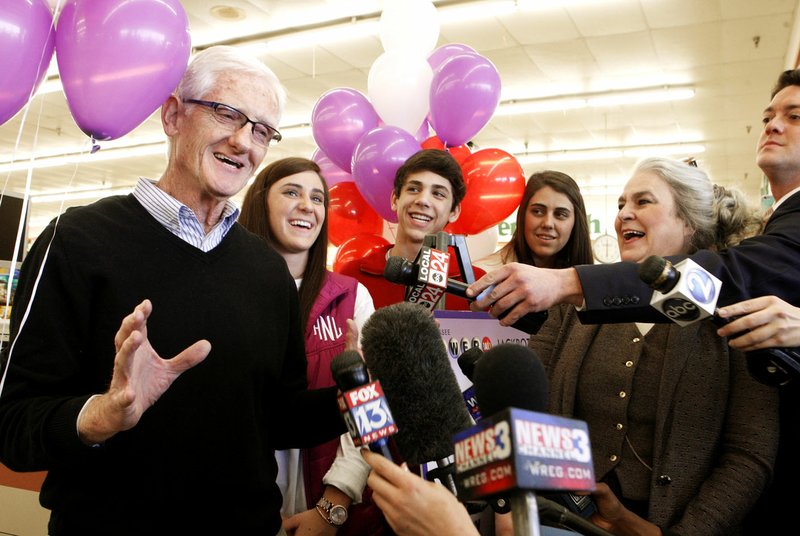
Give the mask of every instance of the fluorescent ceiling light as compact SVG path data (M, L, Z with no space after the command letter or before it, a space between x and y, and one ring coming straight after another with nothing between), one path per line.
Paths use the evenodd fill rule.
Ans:
M42 150L32 155L29 153L18 152L11 154L0 154L0 165L29 160L32 156L37 159L77 154L88 153L92 145L88 141L81 144L74 144ZM118 139L98 142L102 150L108 151L114 149L118 149L164 143L165 139L163 134L156 135L129 135Z
M494 114L500 116L577 109L588 107L596 107L659 102L688 99L695 95L695 89L690 86L659 86L651 87L579 94L561 95L523 99L509 99L500 103Z
M620 149L604 148L596 148L595 149L555 151L547 154L547 162L583 161L590 160L604 160L620 158L624 155Z
M561 111L585 108L587 105L586 99L577 97L568 97L563 97L526 99L518 99L501 102L494 115L498 116L521 115L554 111Z
M488 13L495 17L511 13L517 10L517 2L513 0L498 0L500 1L472 2L448 6L435 6L440 15L440 23L444 25L452 23L467 22L473 20L481 20L486 18Z
M285 128L281 128L280 131L284 139L310 138L313 137L312 126L307 123L303 124L289 126Z
M379 32L378 21L361 21L342 24L270 37L264 37L257 40L243 42L237 46L249 53L257 56L275 52L322 46L338 42L349 41L365 37L377 37Z
M0 173L26 170L30 168L37 169L56 167L68 165L89 164L96 162L161 154L166 156L166 142L156 144L132 146L115 149L101 149L92 155L89 151L39 158L19 160L0 165Z
M651 156L693 156L705 152L705 146L701 144L677 143L609 147L601 147L529 152L516 154L515 157L520 164L530 164L548 162L562 162L625 158L639 158Z
M685 100L691 98L695 95L695 90L691 87L671 87L667 86L662 88L642 89L630 91L619 91L587 98L587 104L591 107L597 107L660 102L679 100Z

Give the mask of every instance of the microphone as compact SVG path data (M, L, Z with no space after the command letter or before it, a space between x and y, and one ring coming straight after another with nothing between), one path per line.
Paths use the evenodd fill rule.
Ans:
M569 509L549 501L540 501L532 491L550 490L563 492L547 494L566 504L575 506L575 500L583 501L583 513L587 518L595 509L591 497L562 493L566 490L592 490L595 483L586 423L542 413L547 403L547 377L543 365L534 352L525 346L507 343L498 345L483 354L474 367L475 394L484 417L474 428L456 435L456 477L460 495L466 498L495 497L510 490L515 534L536 534L539 515L561 525L590 534L609 534ZM539 504L559 506L539 510Z
M639 277L654 290L650 304L677 324L683 326L711 316L717 325L723 325L731 320L714 315L715 307L720 293L721 283L718 279L690 259L685 259L674 266L666 259L655 255L647 258L639 267ZM800 375L800 348L770 348L745 353L748 370L752 376L762 383L773 386L784 385Z
M529 347L505 343L497 346L485 353L484 358L476 362L474 384L476 397L484 415L492 415L506 408L511 407L542 413L547 412L548 384L547 374L540 359ZM566 507L583 518L589 518L597 509L591 497L587 495L578 495L568 492L544 493L551 499Z
M340 411L354 444L358 446L367 445L371 451L378 453L391 460L392 458L387 438L398 431L379 381L370 381L368 369L360 355L355 350L346 350L335 357L330 364L332 376L341 393L337 399Z
M467 410L438 327L430 311L420 304L401 302L377 309L367 320L362 329L362 350L367 366L381 381L387 397L392 401L399 432L393 439L402 458L410 464L422 465L434 460L444 474L440 480L455 493L455 485L448 469L452 466L451 458L454 454L452 435L472 425L472 420Z
M493 347L482 355L475 365L473 376L476 397L484 415L491 416L510 407L539 412L546 412L548 397L548 383L547 374L541 361L534 351L526 346L510 343L503 343Z
M654 290L649 304L678 325L684 326L714 315L715 307L720 293L721 281L690 259L684 259L674 266L665 258L653 255L644 260L639 268L639 278Z
M483 354L481 349L473 346L468 349L459 356L457 360L460 369L466 378L471 382L473 381L473 376L475 365ZM462 393L467 409L475 422L481 419L480 407L477 402L474 390L474 384L465 389Z
M473 381L474 370L477 363L483 355L483 350L475 346L471 346L458 357L457 362L461 371L468 380Z
M384 278L391 282L411 286L411 291L408 295L406 301L416 301L431 310L445 292L472 301L476 299L467 296L466 291L469 285L463 282L446 277L447 271L439 281L439 272L430 269L420 262L412 262L398 256L391 256L387 261L384 271ZM548 316L547 311L526 314L511 326L529 334L537 333ZM418 260L427 258L421 253L427 249L424 245ZM490 292L493 287L489 287L484 293ZM503 318L508 311L499 317Z

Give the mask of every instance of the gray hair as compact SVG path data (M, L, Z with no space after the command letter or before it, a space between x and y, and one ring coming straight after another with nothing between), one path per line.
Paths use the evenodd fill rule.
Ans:
M255 58L247 55L241 50L231 46L213 46L200 52L194 56L174 93L179 100L190 98L197 98L210 90L222 74L243 73L254 75L263 78L265 84L274 96L274 104L278 114L277 120L279 121L284 109L287 97L285 89L273 71L263 63Z
M633 173L650 172L663 179L673 192L677 216L693 230L689 245L689 254L701 248L718 250L735 244L758 231L758 221L753 210L747 206L743 195L738 191L714 185L703 170L678 160L660 157L644 158L636 164Z

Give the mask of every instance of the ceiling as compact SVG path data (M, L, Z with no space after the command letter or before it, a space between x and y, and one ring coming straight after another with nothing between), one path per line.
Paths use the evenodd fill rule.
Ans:
M683 143L702 146L692 154L717 183L738 187L757 203L766 182L753 160L763 111L778 73L796 64L798 0L519 0L434 2L440 21L439 44L458 43L469 45L496 65L502 82L501 107L504 101L655 86L688 86L696 90L693 99L645 104L631 102L601 107L510 115L496 114L472 140L480 148L499 148L516 155L548 152L550 161L531 162L519 156L527 174L546 168L562 170L577 179L588 196L603 196L615 200L637 156L561 160L567 150ZM260 37L274 42L312 26L373 23L370 35L348 30L349 39L332 39L309 33L294 46L250 48L273 70L287 88L289 99L280 127L289 134L281 143L270 147L265 163L290 155L311 156L317 147L308 129L290 127L310 124L312 106L329 88L350 87L367 94L367 78L372 64L383 52L377 24L384 2L363 0L217 0L183 0L196 50L217 43L237 44ZM44 202L38 195L89 190L131 188L139 176L158 178L166 163L162 153L100 162L103 149L163 138L157 111L138 128L112 142L100 142L101 150L80 162L32 170L31 181L30 237L36 236L44 224L69 205L90 203L101 194L89 193L85 199L63 202ZM86 152L90 141L74 123L62 92L39 91L27 108L0 127L0 165L29 160L32 149L35 156ZM0 172L0 187L9 192L25 192L28 169ZM464 5L476 9L479 15L465 18ZM54 56L50 79L58 79Z

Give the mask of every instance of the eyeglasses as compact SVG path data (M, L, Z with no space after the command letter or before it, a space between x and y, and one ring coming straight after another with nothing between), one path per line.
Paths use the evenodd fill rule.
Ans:
M268 146L271 141L279 142L283 138L279 131L263 122L253 121L240 111L230 106L217 102L193 99L184 99L183 102L187 104L197 104L208 108L213 111L213 117L221 124L238 130L248 124L252 124L251 134L254 142L262 146Z

